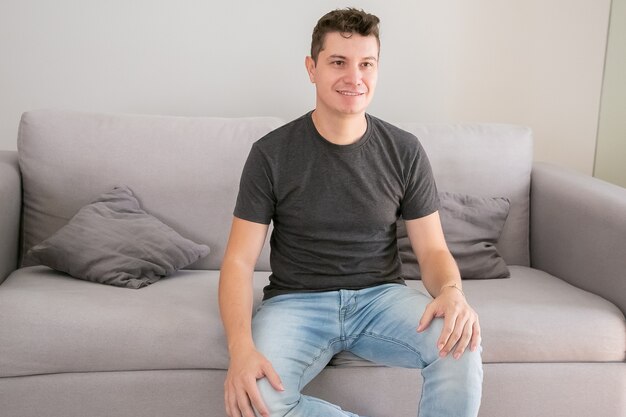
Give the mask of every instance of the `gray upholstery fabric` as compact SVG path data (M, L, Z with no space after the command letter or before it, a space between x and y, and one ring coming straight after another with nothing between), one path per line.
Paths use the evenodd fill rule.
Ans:
M68 373L49 375L38 375L7 380L0 378L0 408L2 417L197 417L226 417L223 405L223 384L225 371L193 370L171 370L112 372Z
M504 197L478 197L458 193L440 192L440 207L439 212L446 241L459 269L463 279L479 279L508 278L510 274L506 264L498 252L496 245L501 235L509 210L510 202ZM408 237L405 225L403 220L398 220L397 227L398 248L402 264L403 279L421 279L420 268Z
M533 158L532 131L528 128L515 126L494 124L482 125L426 125L414 123L402 123L397 125L416 135L428 154L439 189L447 191L487 197L498 196L507 198L511 201L510 211L500 240L497 246L499 252L508 265L529 265L529 236L528 238L530 176Z
M537 163L533 171L531 233L533 267L547 271L579 287L600 295L614 303L626 314L626 189L573 171L542 163Z
M0 151L0 283L2 283L6 276L17 267L17 258L19 246L20 215L21 213L21 181L16 151Z
M226 417L223 405L223 382L226 374L225 370L209 370L194 369L123 372L68 373L49 375L39 375L17 378L0 378L0 409L3 417L45 416L52 417ZM626 406L626 363L573 363L503 364L484 365L484 389L480 417L599 417L623 417ZM372 417L405 416L415 417L422 383L419 370L395 368L326 368L326 369L305 388L305 392L339 404L346 409ZM346 387L359 387L347 395Z
M486 363L484 367L483 395L479 417L596 417L600 416L623 417L626 406L626 364L554 363L520 364L510 363ZM417 405L422 384L419 370L395 368L338 369L328 368L305 388L304 392L333 402L348 410L372 417L402 416L413 417L417 415ZM358 386L359 390L353 395L345 396L345 386Z
M134 291L77 280L44 267L28 267L15 272L3 284L0 293L0 315L4 323L0 330L0 377L65 372L109 371L163 369L227 369L228 355L217 304L218 271L180 271L139 291ZM573 287L550 275L524 267L511 266L511 279L465 281L464 290L480 316L483 333L484 362L520 362L623 361L626 348L626 333L623 317L616 307L599 297ZM255 299L258 304L262 297L262 287L267 283L269 272L256 272L255 277ZM420 281L408 281L409 285L423 288ZM68 355L67 340L72 340L72 355ZM360 360L349 365L371 365ZM534 308L527 308L532 298Z
M26 112L21 121L18 140L19 161L22 174L24 195L23 254L31 247L50 236L61 227L82 207L92 201L104 191L118 184L129 184L140 198L144 209L190 240L207 244L211 249L210 255L193 264L189 269L219 269L227 240L241 171L251 144L256 140L283 122L275 118L193 118L162 116L112 115L49 110ZM268 251L266 249L257 266L258 270L269 270Z
M209 253L209 247L192 241L183 237L174 230L143 210L137 198L128 186L119 186L103 194L91 203L81 208L75 216L64 226L44 241L32 247L28 253L35 261L59 271L65 272L76 278L99 283L137 289L151 284L196 261Z
M218 271L182 270L138 291L81 281L42 266L20 268L0 286L0 315L4 324L0 327L0 376L66 372L165 369L226 368L228 361L226 343L217 305ZM259 272L255 281L256 299L260 301L269 273Z

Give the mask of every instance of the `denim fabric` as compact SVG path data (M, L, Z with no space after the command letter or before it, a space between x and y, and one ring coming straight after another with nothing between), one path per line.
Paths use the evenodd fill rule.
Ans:
M257 348L270 361L281 378L286 391L281 392L274 390L265 378L258 380L260 392L272 416L305 417L343 417L356 415L324 401L300 394L301 390L324 368L335 354L344 350L381 365L421 369L424 380L419 417L477 416L482 390L482 363L479 349L472 353L469 349L456 361L450 354L445 358L439 358L436 343L443 327L443 319L437 317L424 332L418 333L416 329L424 309L431 299L420 291L398 284L388 284L361 290L344 290L316 293L299 293L280 295L265 301L258 308L253 319L253 336Z

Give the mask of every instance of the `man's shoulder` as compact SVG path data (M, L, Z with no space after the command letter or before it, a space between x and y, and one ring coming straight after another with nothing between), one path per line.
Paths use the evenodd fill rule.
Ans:
M379 136L382 139L390 142L394 145L404 148L413 149L419 149L421 145L418 138L413 134L393 124L376 117L369 114L367 115L374 129L375 134Z
M307 131L310 114L310 112L275 129L259 139L253 144L258 148L267 149L280 148L286 144L286 142L302 136L303 133Z

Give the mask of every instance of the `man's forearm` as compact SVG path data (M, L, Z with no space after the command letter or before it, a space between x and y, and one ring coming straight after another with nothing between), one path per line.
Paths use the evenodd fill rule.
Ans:
M431 253L420 264L422 279L424 285L428 291L434 298L439 295L443 288L449 286L453 286L462 291L462 285L459 270L454 259L448 250L438 250Z
M253 271L248 268L225 262L220 273L219 296L219 301L220 311L228 342L228 348L231 355L236 349L254 347L251 331L251 322L253 301L252 278Z

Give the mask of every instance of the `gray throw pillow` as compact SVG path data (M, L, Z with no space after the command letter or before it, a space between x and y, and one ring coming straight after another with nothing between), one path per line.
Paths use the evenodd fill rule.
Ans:
M506 264L497 251L496 245L503 229L509 211L510 203L508 199L501 197L495 198L471 196L457 193L439 192L441 202L439 212L444 233L450 251L457 263L463 279L478 279L507 278L511 276ZM399 220L397 224L397 236L403 276L406 279L422 279L417 261L408 238L404 221Z
M50 237L32 248L28 254L37 262L80 279L122 287L139 288L147 286L209 254L209 247L184 238L171 228L144 211L128 186L119 186L79 210L77 214L63 227Z

